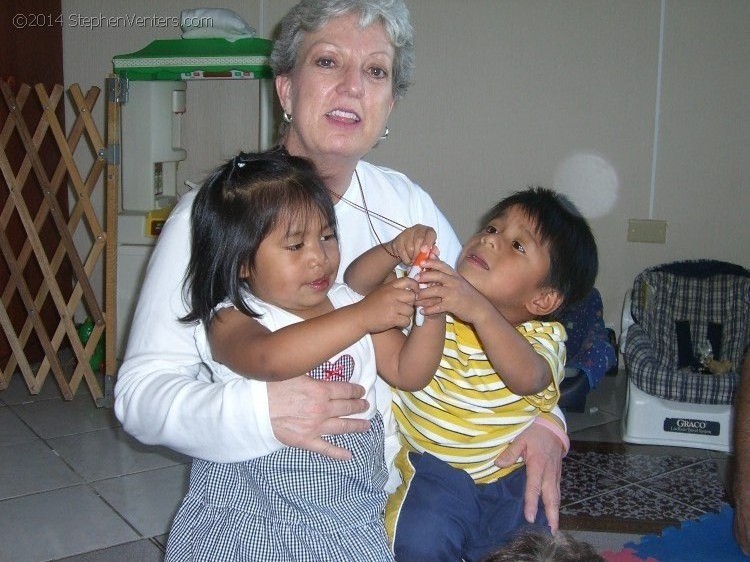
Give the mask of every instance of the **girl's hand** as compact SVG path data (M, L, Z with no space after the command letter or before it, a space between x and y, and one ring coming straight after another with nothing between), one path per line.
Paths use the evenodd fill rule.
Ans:
M404 277L379 286L361 301L355 305L360 308L358 312L367 332L376 333L393 328L403 329L409 325L414 311L414 303L420 287L417 282L411 279Z
M413 261L417 256L422 248L433 248L435 244L437 236L436 231L431 227L418 224L403 231L387 245L390 253L398 256L402 263L408 265L412 265ZM440 254L435 246L431 255L437 256Z
M489 309L494 309L493 305L467 281L450 266L442 261L431 258L424 263L425 270L417 276L417 281L425 287L420 290L416 305L422 308L424 316L448 312L457 316L466 322L474 323Z

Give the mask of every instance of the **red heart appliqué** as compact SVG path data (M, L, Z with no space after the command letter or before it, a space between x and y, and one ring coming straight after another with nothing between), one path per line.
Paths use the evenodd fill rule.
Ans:
M315 379L329 381L349 381L353 374L355 363L354 359L349 353L341 356L333 363L327 361L321 365L310 371L309 375Z

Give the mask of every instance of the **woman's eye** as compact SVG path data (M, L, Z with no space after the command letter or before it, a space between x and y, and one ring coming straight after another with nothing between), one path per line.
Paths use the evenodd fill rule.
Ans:
M373 67L370 69L370 73L374 78L383 79L388 77L388 73L384 68L378 67Z
M519 242L518 241L514 241L513 240L512 245L513 248L521 253L525 253L525 249L523 245Z
M321 67L328 68L333 67L334 65L334 61L330 58L324 57L320 57L316 62L317 65Z

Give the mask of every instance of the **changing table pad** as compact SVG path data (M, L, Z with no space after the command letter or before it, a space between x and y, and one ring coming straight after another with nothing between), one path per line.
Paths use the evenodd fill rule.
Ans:
M113 56L113 69L120 77L132 80L180 80L225 78L230 79L251 79L272 78L272 71L268 61L273 45L271 40L259 38L240 39L232 42L222 38L208 38L204 39L181 39L155 40L144 48L133 53Z

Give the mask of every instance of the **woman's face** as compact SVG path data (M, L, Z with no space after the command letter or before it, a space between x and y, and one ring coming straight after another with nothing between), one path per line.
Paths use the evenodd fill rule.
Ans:
M276 77L276 84L282 108L294 118L284 143L292 154L307 156L317 162L332 157L340 157L357 160L369 152L383 133L394 102L392 91L392 74L395 51L381 23L375 23L364 29L359 29L357 14L334 18L317 32L307 34L302 41L295 69L288 75Z

